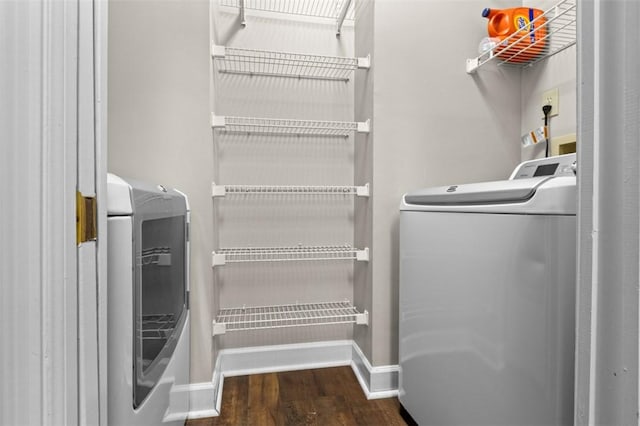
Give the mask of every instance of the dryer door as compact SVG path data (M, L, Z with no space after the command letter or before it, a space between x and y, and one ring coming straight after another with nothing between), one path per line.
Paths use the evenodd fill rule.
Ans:
M140 249L136 248L136 279L134 285L134 319L135 329L134 354L135 358L134 371L136 382L134 389L134 407L138 407L156 385L168 364L174 350L187 314L186 289L186 212L182 215L142 220L139 224L140 229L133 232L140 232Z

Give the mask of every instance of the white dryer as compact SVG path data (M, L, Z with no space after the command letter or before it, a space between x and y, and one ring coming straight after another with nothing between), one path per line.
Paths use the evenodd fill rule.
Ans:
M573 425L576 252L576 196L575 153L525 162L519 165L508 180L431 188L405 194L401 205L400 230L399 358L400 364L399 400L404 408L420 425L509 425Z
M190 343L189 294L189 246L188 242L189 210L186 196L178 191L109 174L107 191L108 275L108 305L107 309L108 339L108 424L116 425L158 426L162 424L182 426L189 412L189 401L186 389L189 382Z

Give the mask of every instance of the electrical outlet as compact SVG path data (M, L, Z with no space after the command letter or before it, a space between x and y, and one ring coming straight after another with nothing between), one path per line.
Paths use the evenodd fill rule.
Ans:
M555 88L547 91L543 93L541 107L547 105L551 105L552 108L549 114L549 117L555 116L559 114L559 88Z

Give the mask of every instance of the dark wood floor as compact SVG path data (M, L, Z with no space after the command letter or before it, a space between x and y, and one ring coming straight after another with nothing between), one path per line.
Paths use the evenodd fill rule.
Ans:
M396 398L372 400L367 400L351 368L347 367L337 367L319 369L235 377L226 378L224 382L221 413L219 417L186 421L186 426L249 425L255 426L272 425L365 425L369 426L382 425L407 425L400 414L400 406Z

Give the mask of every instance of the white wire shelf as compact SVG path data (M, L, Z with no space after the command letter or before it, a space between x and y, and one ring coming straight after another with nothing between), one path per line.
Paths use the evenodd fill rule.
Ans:
M212 56L219 71L223 73L229 73L253 75L276 76L330 80L348 81L356 69L368 69L370 65L370 57L357 58L315 55L241 48L212 45Z
M220 0L220 5L239 8L241 24L246 26L245 10L256 10L268 12L273 12L294 15L336 19L336 34L340 34L342 25L345 20L354 20L355 12L355 8L352 0Z
M362 133L368 133L370 129L370 121L362 122L315 121L311 120L277 119L246 117L218 116L212 114L212 128L232 133L265 134L304 135L337 136L346 137L355 132Z
M359 249L354 248L349 245L323 246L301 246L283 247L257 247L235 248L222 248L212 253L212 267L227 265L225 264L230 263L265 262L302 261L341 260L369 261L369 248Z
M576 0L563 0L532 21L528 31L522 30L513 34L488 51L473 59L467 59L466 69L467 73L475 73L478 68L496 59L500 65L511 66L523 68L532 66L536 63L564 50L576 44L576 32L577 10ZM528 41L538 39L533 44Z
M362 186L285 186L263 185L217 185L213 182L212 187L212 197L224 197L228 195L268 195L272 194L277 195L316 195L339 196L356 196L367 197L370 195L369 184Z
M174 314L150 314L142 316L141 324L142 340L165 340L169 338L173 332L176 323Z
M166 266L171 266L171 249L168 247L153 247L155 248L143 249L140 258L140 265L145 266L149 265Z
M283 328L287 327L310 326L338 324L349 324L368 325L368 311L361 313L348 301L312 303L270 306L226 308L221 310L213 323L213 336L224 334L228 331L236 331Z

